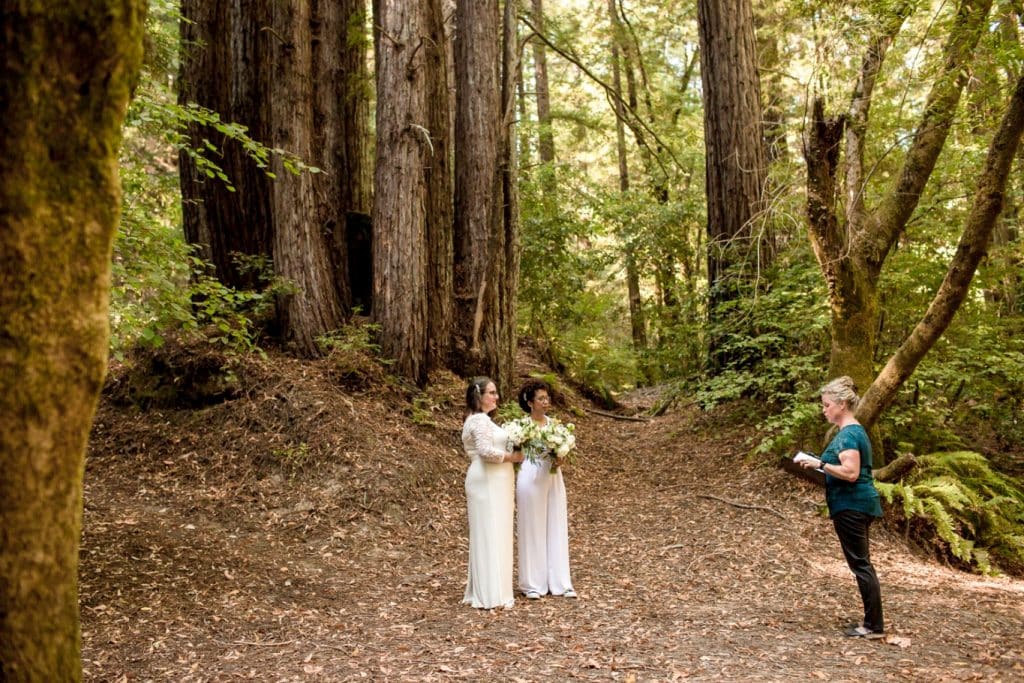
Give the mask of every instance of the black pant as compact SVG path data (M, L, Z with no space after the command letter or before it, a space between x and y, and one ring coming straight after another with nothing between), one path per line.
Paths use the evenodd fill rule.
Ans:
M867 629L879 632L883 631L883 615L879 580L870 560L869 545L869 528L875 517L860 511L845 510L833 515L832 520L846 560L857 581L864 608L864 619L863 624Z

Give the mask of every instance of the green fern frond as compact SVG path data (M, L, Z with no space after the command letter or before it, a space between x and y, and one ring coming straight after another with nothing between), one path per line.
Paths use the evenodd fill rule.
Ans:
M992 574L996 573L991 565L989 552L983 548L974 548L973 553L973 562L983 574Z
M914 492L920 498L933 498L941 500L945 507L959 511L981 502L967 490L956 480L945 475L912 485Z
M925 511L925 517L933 524L939 538L947 544L954 556L966 562L970 562L973 543L961 536L958 532L956 521L946 508L938 501L934 499L927 498L922 500L922 504Z
M897 482L893 483L877 481L876 480L875 485L882 499L888 504L893 504L894 495L900 495L902 498L902 483Z
M932 453L920 457L918 466L905 481L889 484L877 481L876 486L887 504L900 508L905 518L923 520L937 542L953 556L984 573L994 573L993 557L1010 566L1024 566L1024 489L1014 480L992 469L985 457L980 454L966 451Z
M924 516L924 508L918 499L912 487L904 487L902 492L904 516L909 520L916 516Z

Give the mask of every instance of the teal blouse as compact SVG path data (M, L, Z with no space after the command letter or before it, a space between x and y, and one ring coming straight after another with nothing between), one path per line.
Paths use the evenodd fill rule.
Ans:
M854 483L826 474L826 500L831 517L844 510L855 510L877 517L883 516L879 496L875 487L872 472L872 453L870 440L865 429L857 423L843 428L836 434L820 457L823 463L840 466L839 453L846 450L857 450L860 454L860 475Z

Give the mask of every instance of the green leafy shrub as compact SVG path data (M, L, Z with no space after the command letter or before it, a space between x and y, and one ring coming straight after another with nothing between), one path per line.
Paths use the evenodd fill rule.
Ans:
M390 362L379 357L380 348L375 339L380 330L380 326L355 316L351 322L318 338L317 343L326 356L332 376L344 386L354 389L364 389L385 379L385 368Z
M224 182L231 189L230 180L215 160L220 148L205 139L193 147L190 128L217 132L218 140L232 140L241 145L254 164L267 170L271 156L278 156L290 173L318 172L285 150L269 148L250 137L244 125L222 121L217 113L194 104L178 104L174 83L178 68L180 10L174 0L151 0L146 20L146 53L142 75L126 115L120 159L122 187L122 213L112 259L111 315L111 352L119 360L137 343L159 348L168 336L182 337L185 342L201 338L233 353L247 353L257 349L264 318L272 311L276 298L295 292L293 285L273 275L272 265L266 257L237 257L248 260L242 265L259 273L259 287L254 291L241 291L225 286L209 275L213 271L184 239L177 162L179 153L190 155L201 173Z
M808 247L801 245L779 255L760 292L755 296L739 298L724 305L724 311L708 333L719 342L719 356L727 360L725 367L715 375L704 379L694 396L704 408L709 408L721 402L743 397L758 399L771 409L794 408L794 401L806 401L821 383L827 370L830 317L824 285L817 265Z
M918 465L904 481L897 483L876 482L876 486L884 500L893 506L905 523L907 531L942 555L984 573L994 573L998 568L1018 574L1024 572L1024 491L1016 481L992 469L987 459L981 454L965 451L933 453L919 458Z

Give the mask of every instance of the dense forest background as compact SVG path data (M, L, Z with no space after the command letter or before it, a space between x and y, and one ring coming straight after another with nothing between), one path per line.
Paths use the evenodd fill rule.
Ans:
M433 0L203 2L199 0L127 0L80 13L99 28L80 30L77 4L4 16L12 66L3 72L4 156L3 335L17 350L1 356L5 390L0 409L4 453L53 452L45 467L20 456L2 483L0 522L8 530L0 572L53 596L55 627L44 634L7 623L11 647L29 646L45 660L46 642L78 642L75 577L84 446L106 363L105 298L109 266L109 351L116 366L158 375L160 353L214 347L220 355L206 388L229 394L245 359L272 351L291 357L375 358L389 378L416 394L445 373L489 375L505 388L515 381L517 348L529 344L579 394L611 411L631 389L658 387L652 413L739 403L750 408L746 455L772 465L798 448L816 450L824 437L816 388L840 373L854 376L865 399L857 417L870 427L878 464L900 465L881 476L880 490L907 526L966 569L1020 572L1024 564L1024 250L1022 245L1024 90L1023 12L1020 0L869 0L853 2L684 2ZM60 528L52 574L24 563L50 528ZM30 614L34 597L4 588L11 615ZM71 101L42 115L22 103ZM158 401L143 382L132 394L141 405ZM82 36L104 37L112 24L118 31L102 50ZM412 399L415 412L430 402L424 393ZM115 153L122 191L116 200Z
M809 398L829 375L851 373L866 391L891 359L943 313L938 305L948 273L969 273L954 314L888 381L893 388L879 410L886 453L946 450L981 443L990 457L1020 450L1022 377L1020 204L1024 199L1019 151L1004 162L1001 177L985 166L1011 104L1022 70L1019 7L1014 3L768 3L729 18L701 4L535 3L510 18L487 4L488 54L469 38L423 58L423 70L437 70L407 93L381 92L389 49L411 49L357 2L329 17L301 4L260 24L259 10L205 14L186 3L152 2L148 21L146 65L125 125L123 218L114 253L112 350L118 358L135 345L191 333L242 353L282 339L300 354L316 354L363 322L400 372L421 384L432 366L499 375L510 335L537 343L567 375L613 405L616 392L636 386L673 382L676 397L709 406L741 396L757 400L772 417L761 432L760 453L794 445L817 419ZM408 1L401 11L423 11L432 39L413 40L418 60L435 39L451 45L462 8ZM750 37L750 50L731 50L702 70L702 29L708 55L720 34ZM449 115L438 123L395 108L423 106L432 97ZM986 217L981 197L994 194L1002 203ZM462 80L479 72L492 78L461 89ZM957 254L974 245L976 269ZM287 99L283 114L270 104Z
M975 536L1002 537L1010 565L1021 559L1019 488L1010 478L1022 472L1024 369L1021 218L1022 44L1019 2L741 3L730 12L717 3L534 2L528 6L412 0L369 8L356 1L331 9L304 3L231 9L195 3L152 2L147 23L147 61L125 125L123 218L114 251L112 350L116 359L170 340L201 339L240 355L279 345L300 357L353 349L389 359L390 371L422 387L436 368L509 380L516 343L527 341L584 394L613 409L619 392L654 384L665 389L655 412L694 402L704 409L739 399L756 406L749 453L768 462L798 447L815 448L823 434L815 392L829 377L850 374L866 398L858 416L872 428L878 466L901 455L921 459L914 475L901 482L905 463L885 476L884 493L912 518L926 518L967 563L991 568L990 550L974 548Z

